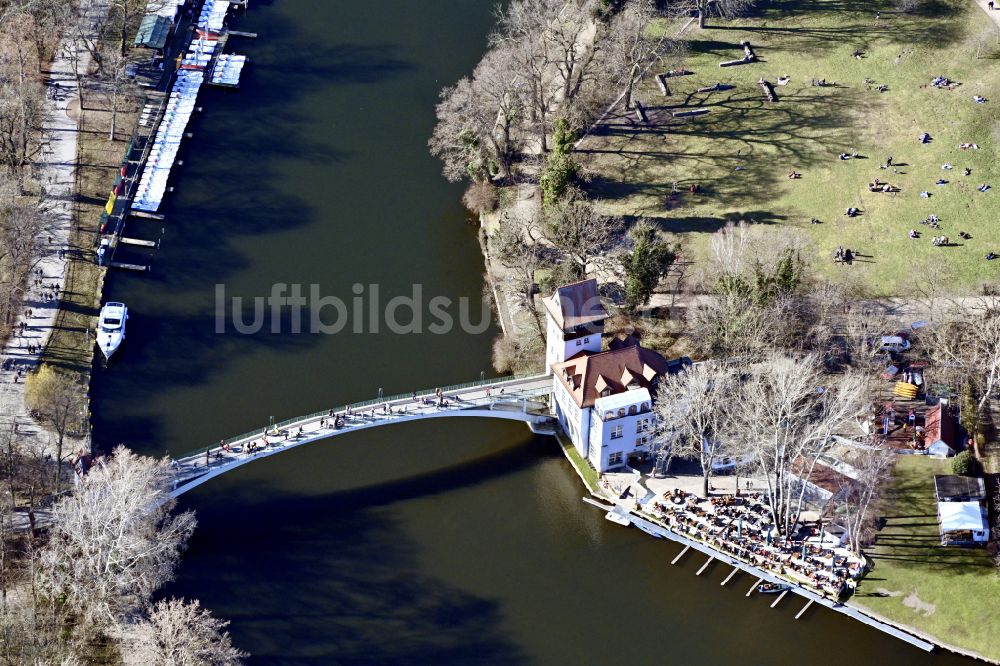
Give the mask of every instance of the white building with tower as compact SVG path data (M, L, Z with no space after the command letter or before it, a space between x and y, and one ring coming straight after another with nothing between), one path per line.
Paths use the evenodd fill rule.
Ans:
M679 371L691 363L689 359L668 361L658 353L642 347L635 337L611 340L606 351L601 351L604 325L609 315L599 299L597 280L591 279L558 288L552 296L543 300L547 321L547 369L553 376L554 411L561 427L578 451L599 472L626 466L630 457L643 457L650 452L653 430L652 402L659 379L666 374Z

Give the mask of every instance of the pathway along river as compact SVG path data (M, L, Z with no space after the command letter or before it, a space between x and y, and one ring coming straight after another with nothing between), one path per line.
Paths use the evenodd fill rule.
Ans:
M353 283L380 284L383 297L408 293L411 282L423 283L425 295L480 298L482 264L475 235L459 205L460 188L447 184L426 149L437 91L470 71L484 49L494 0L366 3L256 0L238 28L261 33L257 41L233 39L233 49L251 57L242 90L203 92L204 113L197 114L167 214L167 233L150 276L112 275L108 297L128 302L132 314L127 341L111 369L94 375L95 438L104 448L121 441L146 454L179 453L265 423L355 399L472 379L488 368L492 329L480 335L289 334L214 333L215 284L224 284L230 296L267 296L274 282L320 284L324 293L350 298ZM524 426L491 421L444 420L369 431L300 449L241 469L185 495L180 506L197 510L200 525L169 594L196 597L231 624L235 642L259 663L509 662L562 663L763 663L950 664L960 660L947 654L929 655L825 610L811 609L802 621L792 620L802 604L788 600L772 611L767 597L743 598L750 581L741 576L720 589L721 567L695 578L699 558L668 566L677 548L605 522L599 512L579 502L584 490L550 438L533 438Z

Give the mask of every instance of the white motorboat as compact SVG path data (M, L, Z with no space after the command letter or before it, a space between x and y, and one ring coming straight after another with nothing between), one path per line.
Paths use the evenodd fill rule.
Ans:
M630 520L622 511L619 507L615 507L605 515L605 519L619 525L627 527L632 524Z
M119 347L125 338L125 331L128 312L125 304L118 302L109 302L102 306L97 334L97 344L104 357L105 361L109 361L111 357Z

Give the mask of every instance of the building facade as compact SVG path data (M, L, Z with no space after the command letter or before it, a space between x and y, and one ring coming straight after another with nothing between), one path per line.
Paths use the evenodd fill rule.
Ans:
M645 457L650 451L654 429L653 400L659 380L665 374L678 371L690 363L687 359L671 362L656 352L642 347L635 337L612 340L605 351L601 351L604 326L608 313L600 303L596 279L559 287L553 296L544 300L547 320L547 368L553 377L553 408L561 427L579 453L599 472L626 467L630 457Z

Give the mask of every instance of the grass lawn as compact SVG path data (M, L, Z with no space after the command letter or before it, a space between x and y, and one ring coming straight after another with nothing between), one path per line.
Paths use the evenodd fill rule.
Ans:
M564 452L583 479L591 492L596 492L599 487L599 482L598 473L592 468L588 462L581 457L569 438L560 433L556 436L558 441Z
M70 242L73 251L67 268L65 288L54 328L44 351L44 361L63 370L88 374L90 370L94 352L94 341L89 332L96 327L100 307L99 296L106 270L95 263L93 242L104 204L111 189L127 143L128 133L134 125L138 114L132 109L118 113L118 137L113 141L107 140L111 116L101 108L101 99L90 99L97 96L86 93L87 101L81 124L77 147L79 163L77 216Z
M812 262L820 274L854 273L850 281L866 284L875 295L905 294L927 261L944 260L952 287L971 289L998 277L1000 261L986 262L985 253L999 250L1000 168L995 162L1000 123L1000 69L996 65L999 30L981 9L967 0L929 0L919 14L884 13L876 21L875 9L891 10L889 3L834 0L788 0L765 3L754 17L731 21L713 19L703 31L692 25L685 34L691 51L685 66L693 75L667 79L672 94L665 98L650 75L637 95L648 108L649 124L638 123L632 114L613 117L582 143L579 158L592 177L589 189L593 197L604 199L608 213L658 218L664 230L675 233L695 258L706 259L707 237L733 219L798 228L805 237ZM761 62L720 69L719 62L742 57L741 40L750 40ZM831 258L837 246L856 248L866 257L850 266L835 265ZM780 101L768 103L756 81L762 77L773 83L786 74L791 82L775 88ZM877 178L900 188L897 194L870 193L867 184ZM710 108L707 116L673 119L671 109ZM928 84L938 74L962 83L955 90L937 89ZM957 247L932 247L931 236L946 234ZM932 213L941 218L941 232L918 223ZM695 92L718 82L735 87L722 92ZM848 205L863 209L863 216L851 219L843 214ZM865 159L838 160L839 153L857 150ZM890 87L882 94L863 83L866 78ZM878 167L892 154L899 173ZM813 87L813 78L838 82L837 87ZM979 150L959 150L962 142L978 143ZM907 238L911 227L923 233L919 241ZM675 183L682 193L673 201L667 199ZM924 146L917 139L925 131L934 139ZM976 191L982 182L995 188L986 194ZM693 182L701 185L700 195L687 192ZM989 98L985 105L973 102L973 94ZM786 178L793 169L803 175L798 181ZM972 234L972 241L959 239L959 230ZM855 48L864 51L864 58L853 58ZM946 186L934 185L940 177L950 181Z
M880 531L875 545L866 552L875 559L875 569L860 583L854 602L899 623L907 625L936 637L949 644L977 652L992 659L1000 659L1000 635L993 620L997 600L1000 596L1000 578L986 550L940 546L934 491L933 473L951 473L946 462L918 456L899 456L893 482L881 511L887 523Z

